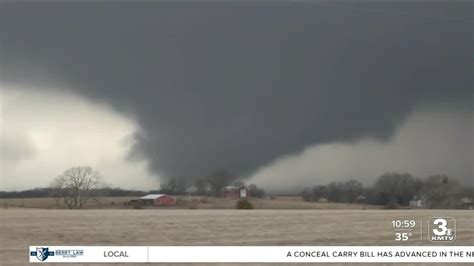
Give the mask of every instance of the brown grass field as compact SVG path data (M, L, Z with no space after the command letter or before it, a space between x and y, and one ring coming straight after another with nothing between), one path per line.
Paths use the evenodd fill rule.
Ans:
M250 201L253 205L255 209L286 209L290 210L299 209L362 209L364 205L358 204L352 204L334 203L328 202L324 203L312 202L305 202L299 197L278 197L273 200L266 198L260 199L251 197ZM177 200L185 205L174 207L165 207L167 208L188 209L192 208L203 209L235 209L236 200L210 197L194 197L178 196ZM64 208L57 205L56 201L52 198L13 198L11 199L0 199L0 208L30 208L53 209ZM131 207L124 204L137 197L104 197L98 198L84 206L84 209L130 209ZM366 209L379 209L383 207L377 206L366 205ZM205 201L205 203L187 204L192 201Z
M391 223L392 219L413 219L424 222L423 233L426 238L427 231L426 225L429 218L439 216L443 217L448 216L456 218L457 224L457 240L453 245L474 245L474 211L456 210L361 210L359 205L352 206L322 203L307 203L314 204L312 210L302 201L287 199L272 200L274 208L285 206L297 209L266 209L245 210L217 209L147 209L143 210L123 209L106 209L70 210L22 208L14 207L11 199L9 207L0 209L0 265L20 265L27 264L28 258L27 250L30 245L204 245L402 245L431 245L426 239L420 240L420 231L415 232L413 239L405 243L395 242ZM210 203L212 208L233 205L234 201L220 203L218 207ZM261 208L270 206L268 201L262 200ZM23 205L31 204L35 201L24 199Z

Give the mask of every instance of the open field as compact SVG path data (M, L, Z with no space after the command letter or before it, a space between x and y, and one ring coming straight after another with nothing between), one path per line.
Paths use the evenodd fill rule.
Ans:
M361 209L365 206L361 204L354 204L334 203L328 202L324 203L314 202L305 202L299 197L277 197L276 199L262 198L264 199L252 198L249 199L255 209L285 209L289 210L320 209ZM193 208L202 209L235 209L236 200L210 197L193 197L177 196L178 201L186 203L192 201L203 201L206 203L190 204L174 207L185 209ZM53 209L62 208L56 204L55 198L10 198L6 199L0 199L0 208L30 208ZM87 204L83 209L130 209L133 207L124 204L137 197L102 197ZM376 206L366 205L365 209L379 209L384 206Z
M0 209L1 224L0 233L0 260L2 265L26 264L28 258L27 251L28 245L396 245L400 243L393 240L391 219L414 219L426 223L431 216L448 216L455 217L457 222L457 240L454 245L474 245L474 212L461 210L287 210L164 210L160 209L142 210L52 210L17 208ZM409 241L409 245L430 245L427 239L419 240L421 233L415 232L413 241ZM423 226L425 237L427 228Z

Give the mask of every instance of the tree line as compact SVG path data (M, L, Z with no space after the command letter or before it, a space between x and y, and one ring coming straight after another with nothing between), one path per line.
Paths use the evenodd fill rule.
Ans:
M57 188L49 187L44 187L42 188L36 188L27 190L19 191L0 191L0 198L31 198L54 197L57 193ZM90 190L89 193L92 197L129 197L142 196L150 192L146 191L136 190L130 190L119 188L115 188L105 187L103 188L95 188Z
M168 180L168 182L161 184L161 188L158 190L151 191L151 193L158 193L174 195L189 195L208 196L219 197L226 186L236 186L234 187L246 186L248 189L251 197L263 197L265 193L264 189L254 184L247 185L235 175L226 170L218 170L202 178L193 179L181 178L173 178Z
M445 175L434 175L423 179L415 177L410 174L387 173L382 175L370 186L365 187L362 183L356 180L350 180L343 182L332 182L326 185L318 185L304 189L301 194L302 198L306 201L319 201L324 200L341 203L362 203L380 205L387 205L392 208L409 205L412 199L422 200L425 206L431 208L454 208L459 207L462 198L474 198L474 187L472 183L463 184ZM53 180L50 187L10 192L0 192L0 198L20 198L51 197L56 198L58 205L61 204L71 209L78 209L91 200L98 197L137 197L149 193L180 195L220 196L225 186L232 185L238 187L246 184L226 170L220 170L200 179L193 179L177 178L171 179L161 185L160 189L148 191L128 190L117 188L104 187L99 173L90 167L72 167ZM247 188L251 197L264 197L266 191L251 183Z
M25 198L48 197L55 198L58 205L64 206L70 209L81 209L87 202L95 200L99 197L136 197L151 193L161 194L180 195L220 196L224 188L229 185L239 186L246 185L241 181L237 180L236 176L224 170L217 171L202 179L196 179L193 183L190 179L178 178L171 179L166 183L162 184L160 189L148 191L130 190L126 190L119 188L104 187L100 173L87 166L79 166L70 168L54 179L49 187L20 191L6 192L0 191L0 198ZM250 196L255 197L264 197L264 190L251 183L248 187Z
M456 180L445 175L433 175L423 179L415 177L408 173L385 173L378 178L372 186L364 187L362 183L356 180L351 180L344 182L332 182L326 185L317 185L310 188L305 188L301 194L302 198L306 201L319 201L323 199L331 202L348 203L363 203L379 205L386 205L392 208L409 205L410 201L416 199L422 201L425 207L434 208L455 208L460 206L462 198L474 198L474 188L473 184L463 184Z

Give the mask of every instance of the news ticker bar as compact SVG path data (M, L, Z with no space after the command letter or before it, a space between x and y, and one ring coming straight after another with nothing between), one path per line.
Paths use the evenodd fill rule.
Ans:
M341 263L375 262L394 263L474 263L474 246L30 246L29 261L33 263L52 263L56 262L65 263L141 263L156 262L179 263L195 262L202 263L326 263L334 262Z

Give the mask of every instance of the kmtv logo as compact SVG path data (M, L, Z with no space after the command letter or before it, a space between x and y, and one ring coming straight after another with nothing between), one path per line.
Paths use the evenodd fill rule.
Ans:
M429 224L429 240L432 242L454 242L456 239L456 222L454 218L450 217L443 217L441 218L435 217L430 219Z

